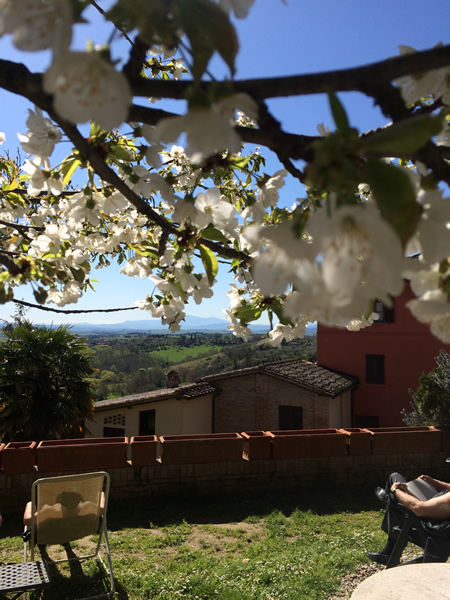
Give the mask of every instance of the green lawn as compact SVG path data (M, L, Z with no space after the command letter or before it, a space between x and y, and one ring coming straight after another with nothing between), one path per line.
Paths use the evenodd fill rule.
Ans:
M204 345L186 347L184 346L177 346L173 345L164 349L150 352L149 354L153 357L162 359L171 364L174 364L182 362L202 356L212 355L221 351L223 347L203 344Z
M313 492L301 489L295 494L275 493L257 496L192 498L167 498L156 501L110 502L108 526L118 598L132 600L156 599L167 600L270 600L327 599L338 590L342 576L355 570L366 558L366 551L377 549L382 545L384 536L379 529L382 514L371 490L362 490L360 485L358 491L333 489ZM84 593L96 584L96 565L83 565L84 575L70 579L67 567L52 575L52 587L41 597L50 600L76 597L73 592ZM4 562L21 561L22 544L19 536L8 530L15 529L20 533L20 519L6 516L3 534L9 534L0 541L0 556Z

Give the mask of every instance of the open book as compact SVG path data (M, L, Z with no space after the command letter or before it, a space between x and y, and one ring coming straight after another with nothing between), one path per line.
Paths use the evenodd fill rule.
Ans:
M426 481L422 479L416 479L406 483L408 490L421 501L426 501L434 497L439 492L431 484Z

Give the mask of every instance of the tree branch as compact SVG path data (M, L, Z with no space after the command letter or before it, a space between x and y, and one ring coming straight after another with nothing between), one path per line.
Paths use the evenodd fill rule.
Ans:
M72 314L95 313L105 313L118 312L120 311L135 310L139 308L137 306L120 308L104 309L75 310L57 309L42 305L31 303L13 298L12 302L30 308L34 308L39 310L58 313L63 314Z

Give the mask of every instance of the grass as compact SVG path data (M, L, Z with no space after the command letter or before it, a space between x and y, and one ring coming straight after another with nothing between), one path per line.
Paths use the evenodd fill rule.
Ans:
M360 485L356 489L325 488L312 491L299 489L294 493L275 493L254 495L194 497L190 495L146 501L118 502L112 498L108 512L108 526L118 598L132 600L158 599L163 600L297 600L301 598L325 600L338 590L341 578L367 560L366 551L377 549L383 544L384 536L379 529L382 514L371 489ZM52 584L41 597L47 600L64 600L98 585L96 566L83 564L83 574L77 572L71 579L68 568L58 567L60 573L52 576ZM2 534L8 534L0 540L0 557L5 562L20 562L22 550L20 535L20 518L6 516ZM84 542L79 542L75 551L79 550Z
M169 364L177 364L186 361L219 353L222 349L222 347L217 345L216 346L212 345L186 346L188 347L171 345L170 347L159 350L153 350L149 352L152 358L157 358L165 361Z

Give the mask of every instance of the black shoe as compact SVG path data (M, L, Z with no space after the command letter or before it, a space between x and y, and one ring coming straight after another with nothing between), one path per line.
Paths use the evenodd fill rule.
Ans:
M402 563L399 564L401 565L408 565L422 563L424 562L424 555L421 555L413 559L411 559Z
M377 487L375 491L375 495L376 495L378 499L386 504L388 504L389 496L388 492L383 488L381 487Z
M386 565L388 563L390 556L381 552L368 552L367 556L373 561L379 564Z

